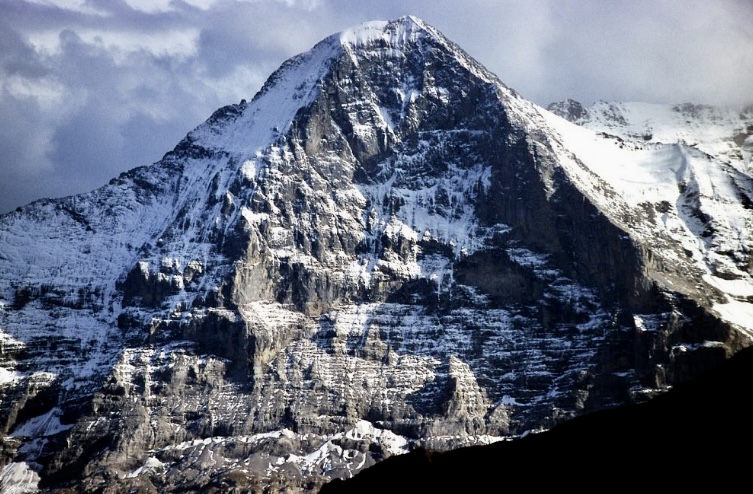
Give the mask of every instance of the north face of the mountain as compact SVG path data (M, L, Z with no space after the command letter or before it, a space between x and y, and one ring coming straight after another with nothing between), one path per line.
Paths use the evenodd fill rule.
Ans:
M5 486L27 479L45 486L90 491L110 489L154 491L255 489L312 491L331 477L344 477L417 445L440 449L482 443L552 425L587 410L642 399L714 365L748 343L750 301L741 296L750 283L751 177L738 169L732 176L718 158L679 144L656 144L649 149L579 128L524 100L433 28L410 16L389 22L372 22L330 37L279 67L252 101L220 109L156 164L132 170L92 193L55 201L42 201L0 218L0 420ZM608 175L610 161L638 167L661 158L677 176L688 177L676 203L663 185L648 199L620 176ZM723 193L707 194L707 183L724 184Z

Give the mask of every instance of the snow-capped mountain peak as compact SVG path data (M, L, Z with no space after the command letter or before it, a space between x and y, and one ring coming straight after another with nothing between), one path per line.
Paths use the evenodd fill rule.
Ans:
M749 342L751 186L743 161L728 162L711 148L653 141L664 132L663 120L650 120L652 139L632 136L639 107L622 105L612 112L626 121L625 134L575 126L520 97L438 31L412 16L368 24L331 36L280 66L251 101L222 107L154 165L131 170L94 192L61 200L36 202L0 220L0 426L7 435L3 450L9 479L19 475L85 491L108 485L117 489L201 490L219 483L283 490L314 490L330 476L347 476L413 444L442 449L490 441L544 427L585 411L651 395L715 363ZM577 119L596 115L581 106Z

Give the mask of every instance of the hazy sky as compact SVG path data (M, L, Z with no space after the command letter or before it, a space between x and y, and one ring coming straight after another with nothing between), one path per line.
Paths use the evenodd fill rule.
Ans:
M542 105L570 97L585 103L607 100L677 103L686 101L731 105L753 102L753 0L399 0L360 2L349 0L0 0L0 214L40 197L57 197L92 190L125 170L157 160L218 107L252 97L269 74L287 58L306 50L328 35L368 20L393 18L412 13L438 28L522 95Z

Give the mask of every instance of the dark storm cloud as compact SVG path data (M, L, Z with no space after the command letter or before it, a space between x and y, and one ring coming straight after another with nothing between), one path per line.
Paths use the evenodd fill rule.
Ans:
M540 104L571 97L589 103L597 99L672 102L688 101L736 104L753 100L749 81L753 80L753 2L746 0L587 1L579 0L498 1L408 1L356 2L341 0L182 0L56 0L0 0L0 214L38 197L54 197L91 190L128 168L156 161L188 132L220 106L252 97L268 75L286 58L305 50L329 34L371 19L389 19L413 13L441 30L520 93Z
M229 67L220 74L215 73L217 53L204 53L200 48L181 54L179 48L160 47L159 42L147 43L143 37L165 38L168 44L195 31L196 37L213 35L211 27L202 32L194 27L201 12L186 6L179 16L173 12L148 14L131 10L123 3L105 2L105 16L17 2L5 17L0 36L0 171L0 213L39 197L53 197L90 190L105 183L121 171L157 160L215 108L237 98L223 83L222 78L232 77L238 66L238 60L228 60ZM245 71L235 87L246 95L260 85L264 75ZM40 40L56 45L45 47ZM25 14L19 5L28 7Z

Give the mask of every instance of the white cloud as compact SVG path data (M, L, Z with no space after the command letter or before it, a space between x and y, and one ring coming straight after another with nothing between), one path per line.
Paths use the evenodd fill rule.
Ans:
M105 13L86 0L26 0L28 3L68 10L85 14L102 15Z
M156 33L139 33L96 30L90 29L78 31L81 40L85 43L101 47L119 57L138 51L145 51L155 56L162 57L187 57L196 53L199 34L199 29L192 29L182 28Z
M133 9L148 13L166 12L172 10L173 10L173 0L124 0L126 4ZM201 7L209 8L213 2L199 2ZM195 2L189 2L193 4ZM210 4L205 6L204 4Z
M83 28L75 31L76 36L84 43L110 52L113 57L119 61L133 52L145 51L159 57L187 57L196 53L200 31L195 28L188 28L174 29L161 32L152 32L142 33L130 31L117 31L105 29ZM38 53L50 56L60 55L62 47L61 36L66 30L40 32L29 36L28 41Z

